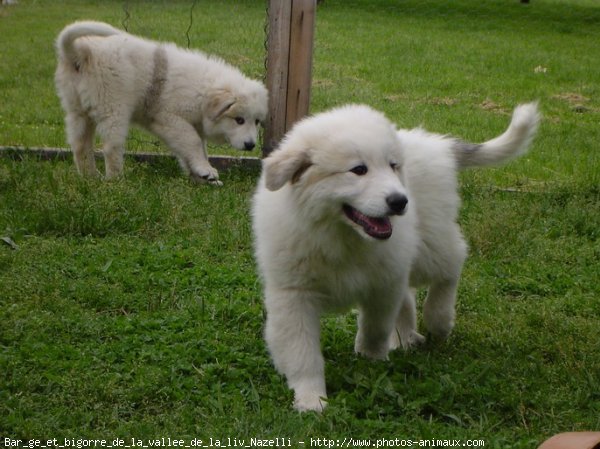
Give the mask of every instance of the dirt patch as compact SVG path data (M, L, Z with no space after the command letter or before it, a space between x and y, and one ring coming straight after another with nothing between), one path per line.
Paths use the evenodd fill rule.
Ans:
M460 102L456 99L455 99L447 97L443 97L439 98L431 98L429 102L434 105L452 106L457 104Z
M554 95L550 98L557 100L562 101L568 104L573 112L581 114L589 112L599 112L599 109L588 104L590 102L590 98L589 98L577 93L568 92Z
M590 99L580 94L574 93L563 93L557 94L552 96L552 98L564 101L568 103L573 106L580 105L589 101Z
M484 110L503 115L510 115L510 111L503 107L497 104L491 100L490 99L486 99L478 106Z

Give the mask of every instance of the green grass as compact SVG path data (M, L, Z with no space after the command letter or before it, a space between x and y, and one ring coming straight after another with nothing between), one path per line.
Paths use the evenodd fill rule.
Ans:
M108 183L78 178L71 161L44 162L28 156L18 161L0 157L0 337L0 438L195 438L290 438L294 446L318 438L481 439L491 448L533 448L551 434L573 430L600 430L600 282L600 158L599 154L600 6L594 1L533 0L528 6L515 1L393 1L325 0L317 14L312 111L350 102L366 102L382 110L402 127L420 126L478 141L494 136L505 127L514 104L538 98L545 118L531 153L502 169L469 171L460 175L463 204L460 220L471 248L460 287L457 326L448 343L429 343L422 350L392 354L389 362L372 363L353 354L354 314L325 318L322 338L330 402L323 416L298 414L291 409L292 395L272 366L262 340L263 313L260 286L253 260L248 206L258 173L240 169L222 173L223 189L194 185L181 175L173 159L147 165L126 161L124 179ZM172 40L186 47L191 1L20 1L16 6L0 7L1 56L0 85L0 145L63 146L65 141L60 106L53 89L53 39L66 22L86 18L104 20L151 38ZM190 46L219 54L258 79L263 76L265 1L211 1L195 5ZM128 150L161 150L150 135L134 131Z

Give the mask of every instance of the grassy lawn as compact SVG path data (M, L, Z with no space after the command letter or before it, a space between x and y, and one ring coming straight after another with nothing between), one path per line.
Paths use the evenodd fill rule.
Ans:
M71 161L0 158L0 439L103 438L176 438L234 445L234 438L287 438L294 447L316 447L317 439L414 439L483 440L491 448L534 448L553 433L575 430L600 430L600 58L600 6L596 0L533 0L526 6L515 0L376 0L325 0L317 12L312 111L352 102L364 102L382 110L402 127L420 126L478 141L502 132L516 103L538 99L545 119L530 154L504 168L465 172L460 176L464 202L460 220L471 248L460 287L457 325L450 339L409 353L395 352L388 362L371 363L353 354L355 314L324 318L322 338L330 400L324 415L298 414L291 409L292 395L271 364L262 339L263 314L260 283L253 263L249 202L258 173L243 168L222 173L223 189L194 185L181 175L173 159L143 165L126 160L124 179L108 183L78 178ZM64 25L79 18L102 20L151 38L168 40L218 54L255 78L263 77L266 1L203 0L196 3L189 33L191 1L80 1L20 0L17 5L0 6L0 145L64 147L63 115L53 87L53 40ZM128 142L128 151L165 151L153 136L134 130ZM209 146L213 154L231 150Z

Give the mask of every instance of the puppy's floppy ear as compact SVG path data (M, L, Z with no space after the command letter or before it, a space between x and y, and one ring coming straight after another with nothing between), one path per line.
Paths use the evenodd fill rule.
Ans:
M285 147L278 150L276 150L263 161L263 170L265 174L265 181L267 189L271 191L275 191L280 189L288 182L296 183L302 175L312 164L308 151L304 149L300 150L289 147Z
M216 121L232 107L236 102L236 97L228 90L222 89L220 90L215 90L208 95L207 103L205 113L211 120Z

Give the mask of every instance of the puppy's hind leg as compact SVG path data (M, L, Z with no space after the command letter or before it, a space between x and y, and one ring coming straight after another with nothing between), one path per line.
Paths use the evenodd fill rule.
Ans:
M440 234L438 242L443 242L443 244L431 245L437 254L438 264L438 273L430 273L430 284L427 296L423 306L424 323L427 329L433 336L445 339L450 335L455 323L455 309L457 288L462 268L467 252L467 246L457 225L448 226L444 235Z
M294 406L298 411L322 411L326 405L326 392L324 372L324 362L320 347L320 312L304 291L281 289L267 289L265 293L265 304L267 311L267 317L265 329L265 338L274 364L278 371L285 375L289 386L295 393Z
M107 119L98 124L97 128L103 142L103 151L105 163L105 175L106 179L113 179L122 175L123 171L124 147L128 132L129 124L129 117L123 114L115 113L110 119Z
M69 113L66 118L66 127L69 144L72 148L74 161L79 173L84 176L98 176L96 168L94 152L94 141L95 127L94 123L89 117L74 113Z
M433 283L429 288L427 297L424 304L424 322L427 329L433 336L444 339L450 335L455 323L455 313L456 293L458 280L446 280Z

